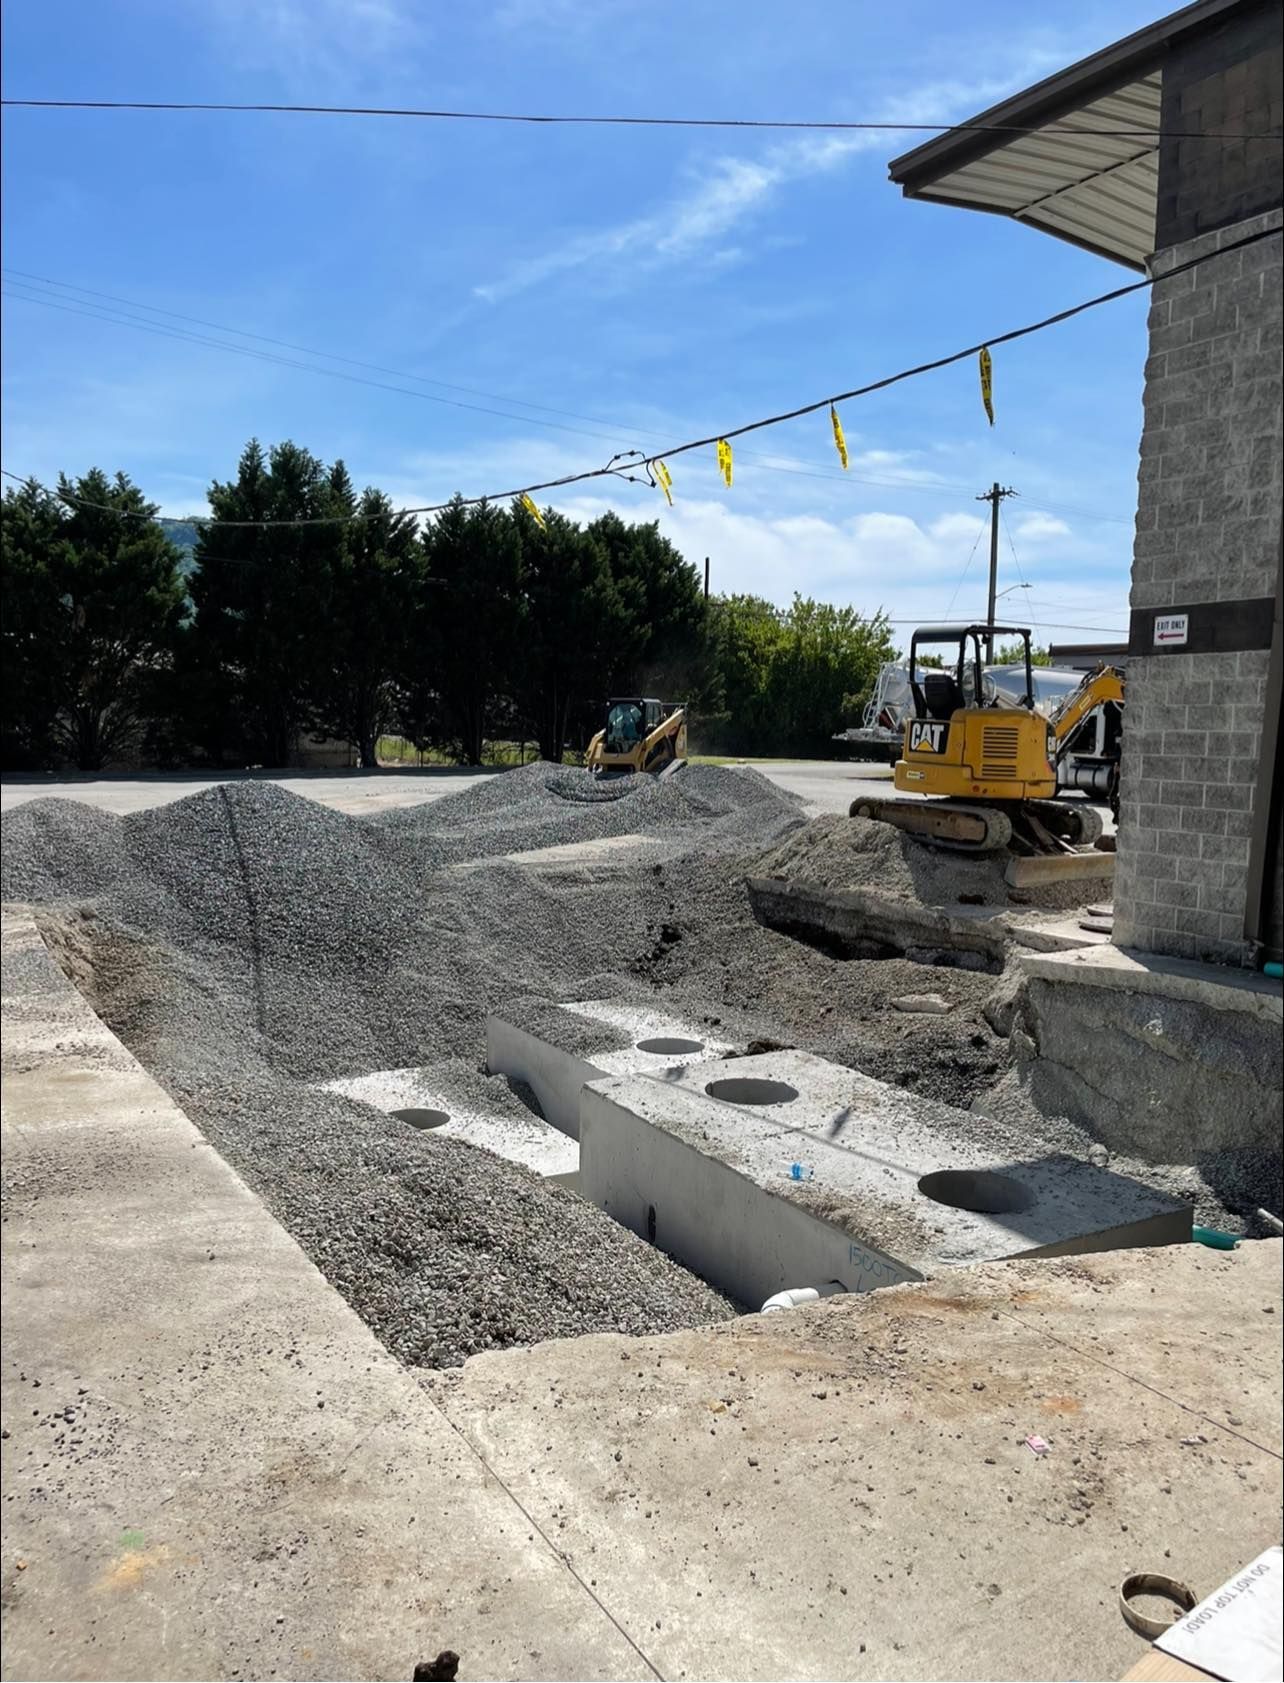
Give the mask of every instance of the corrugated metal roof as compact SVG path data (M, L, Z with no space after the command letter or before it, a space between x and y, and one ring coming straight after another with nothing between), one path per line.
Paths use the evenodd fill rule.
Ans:
M1161 79L1157 71L1055 118L1055 132L996 137L981 155L924 183L904 186L909 196L1005 214L1141 270L1154 249L1158 169ZM1072 134L1074 128L1129 130L1128 135Z

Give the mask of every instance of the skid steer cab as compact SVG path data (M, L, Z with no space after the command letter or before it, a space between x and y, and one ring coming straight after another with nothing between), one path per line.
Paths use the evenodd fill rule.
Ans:
M902 753L894 768L894 787L903 792L975 800L1049 799L1056 795L1055 745L1046 719L1035 710L1030 631L1025 629L973 625L922 627L914 633L910 644L909 679L914 710L904 723ZM981 641L993 635L1019 639L1024 653L1025 692L1015 706L985 699ZM940 668L922 666L919 651L926 645L949 645L947 664Z
M647 698L612 698L607 704L603 727L590 741L585 762L591 775L599 778L643 773L663 777L671 775L686 765L687 743L686 704Z

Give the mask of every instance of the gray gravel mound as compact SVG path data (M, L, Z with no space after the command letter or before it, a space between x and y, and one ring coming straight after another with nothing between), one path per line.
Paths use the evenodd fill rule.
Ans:
M630 834L644 834L679 851L698 843L702 851L749 851L770 845L805 821L801 803L750 768L691 766L663 781L644 776L595 781L586 770L536 762L439 800L380 813L365 821L407 865L422 872L451 864Z
M0 817L0 899L12 902L38 903L91 895L114 884L122 874L120 818L69 799L53 797L28 801Z
M468 1083L460 1066L481 1069L486 1009L510 999L573 998L589 977L595 991L640 991L631 969L652 938L651 872L562 885L496 859L481 878L435 868L474 829L480 849L507 850L514 835L566 842L581 815L628 805L646 810L649 833L702 846L710 821L733 833L744 798L744 834L759 848L799 821L796 805L758 778L706 779L683 798L640 783L621 800L584 806L551 789L565 773L537 766L438 804L446 813L419 812L391 847L387 827L335 813L268 783L236 783L115 821L73 802L31 803L5 837L12 884L26 898L41 903L40 926L67 972L390 1347L409 1362L451 1365L478 1350L593 1331L662 1332L729 1316L734 1309L696 1278L571 1194L468 1143L411 1132L364 1105L315 1089L317 1081L389 1068L440 1068L456 1091Z
M725 1299L585 1201L512 1163L457 1139L407 1132L404 1124L363 1104L298 1084L286 1090L271 1077L225 1077L192 1085L176 1082L176 1096L221 1153L243 1173L330 1280L397 1356L410 1365L453 1367L477 1352L597 1331L646 1334L730 1318L737 1311Z

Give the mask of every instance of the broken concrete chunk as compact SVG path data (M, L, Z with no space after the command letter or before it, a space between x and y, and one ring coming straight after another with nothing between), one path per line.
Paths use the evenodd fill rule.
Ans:
M903 1012L915 1014L931 1014L936 1015L947 1014L951 1009L951 1004L938 994L912 994L898 997L892 1000L892 1008Z

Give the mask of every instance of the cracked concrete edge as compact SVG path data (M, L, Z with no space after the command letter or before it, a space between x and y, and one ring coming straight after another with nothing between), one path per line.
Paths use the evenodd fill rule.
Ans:
M1253 973L1105 945L1058 952L1021 952L1017 959L1026 975L1054 983L1079 984L1195 1003L1215 1010L1241 1012L1275 1023L1284 1022L1284 992L1279 983Z

